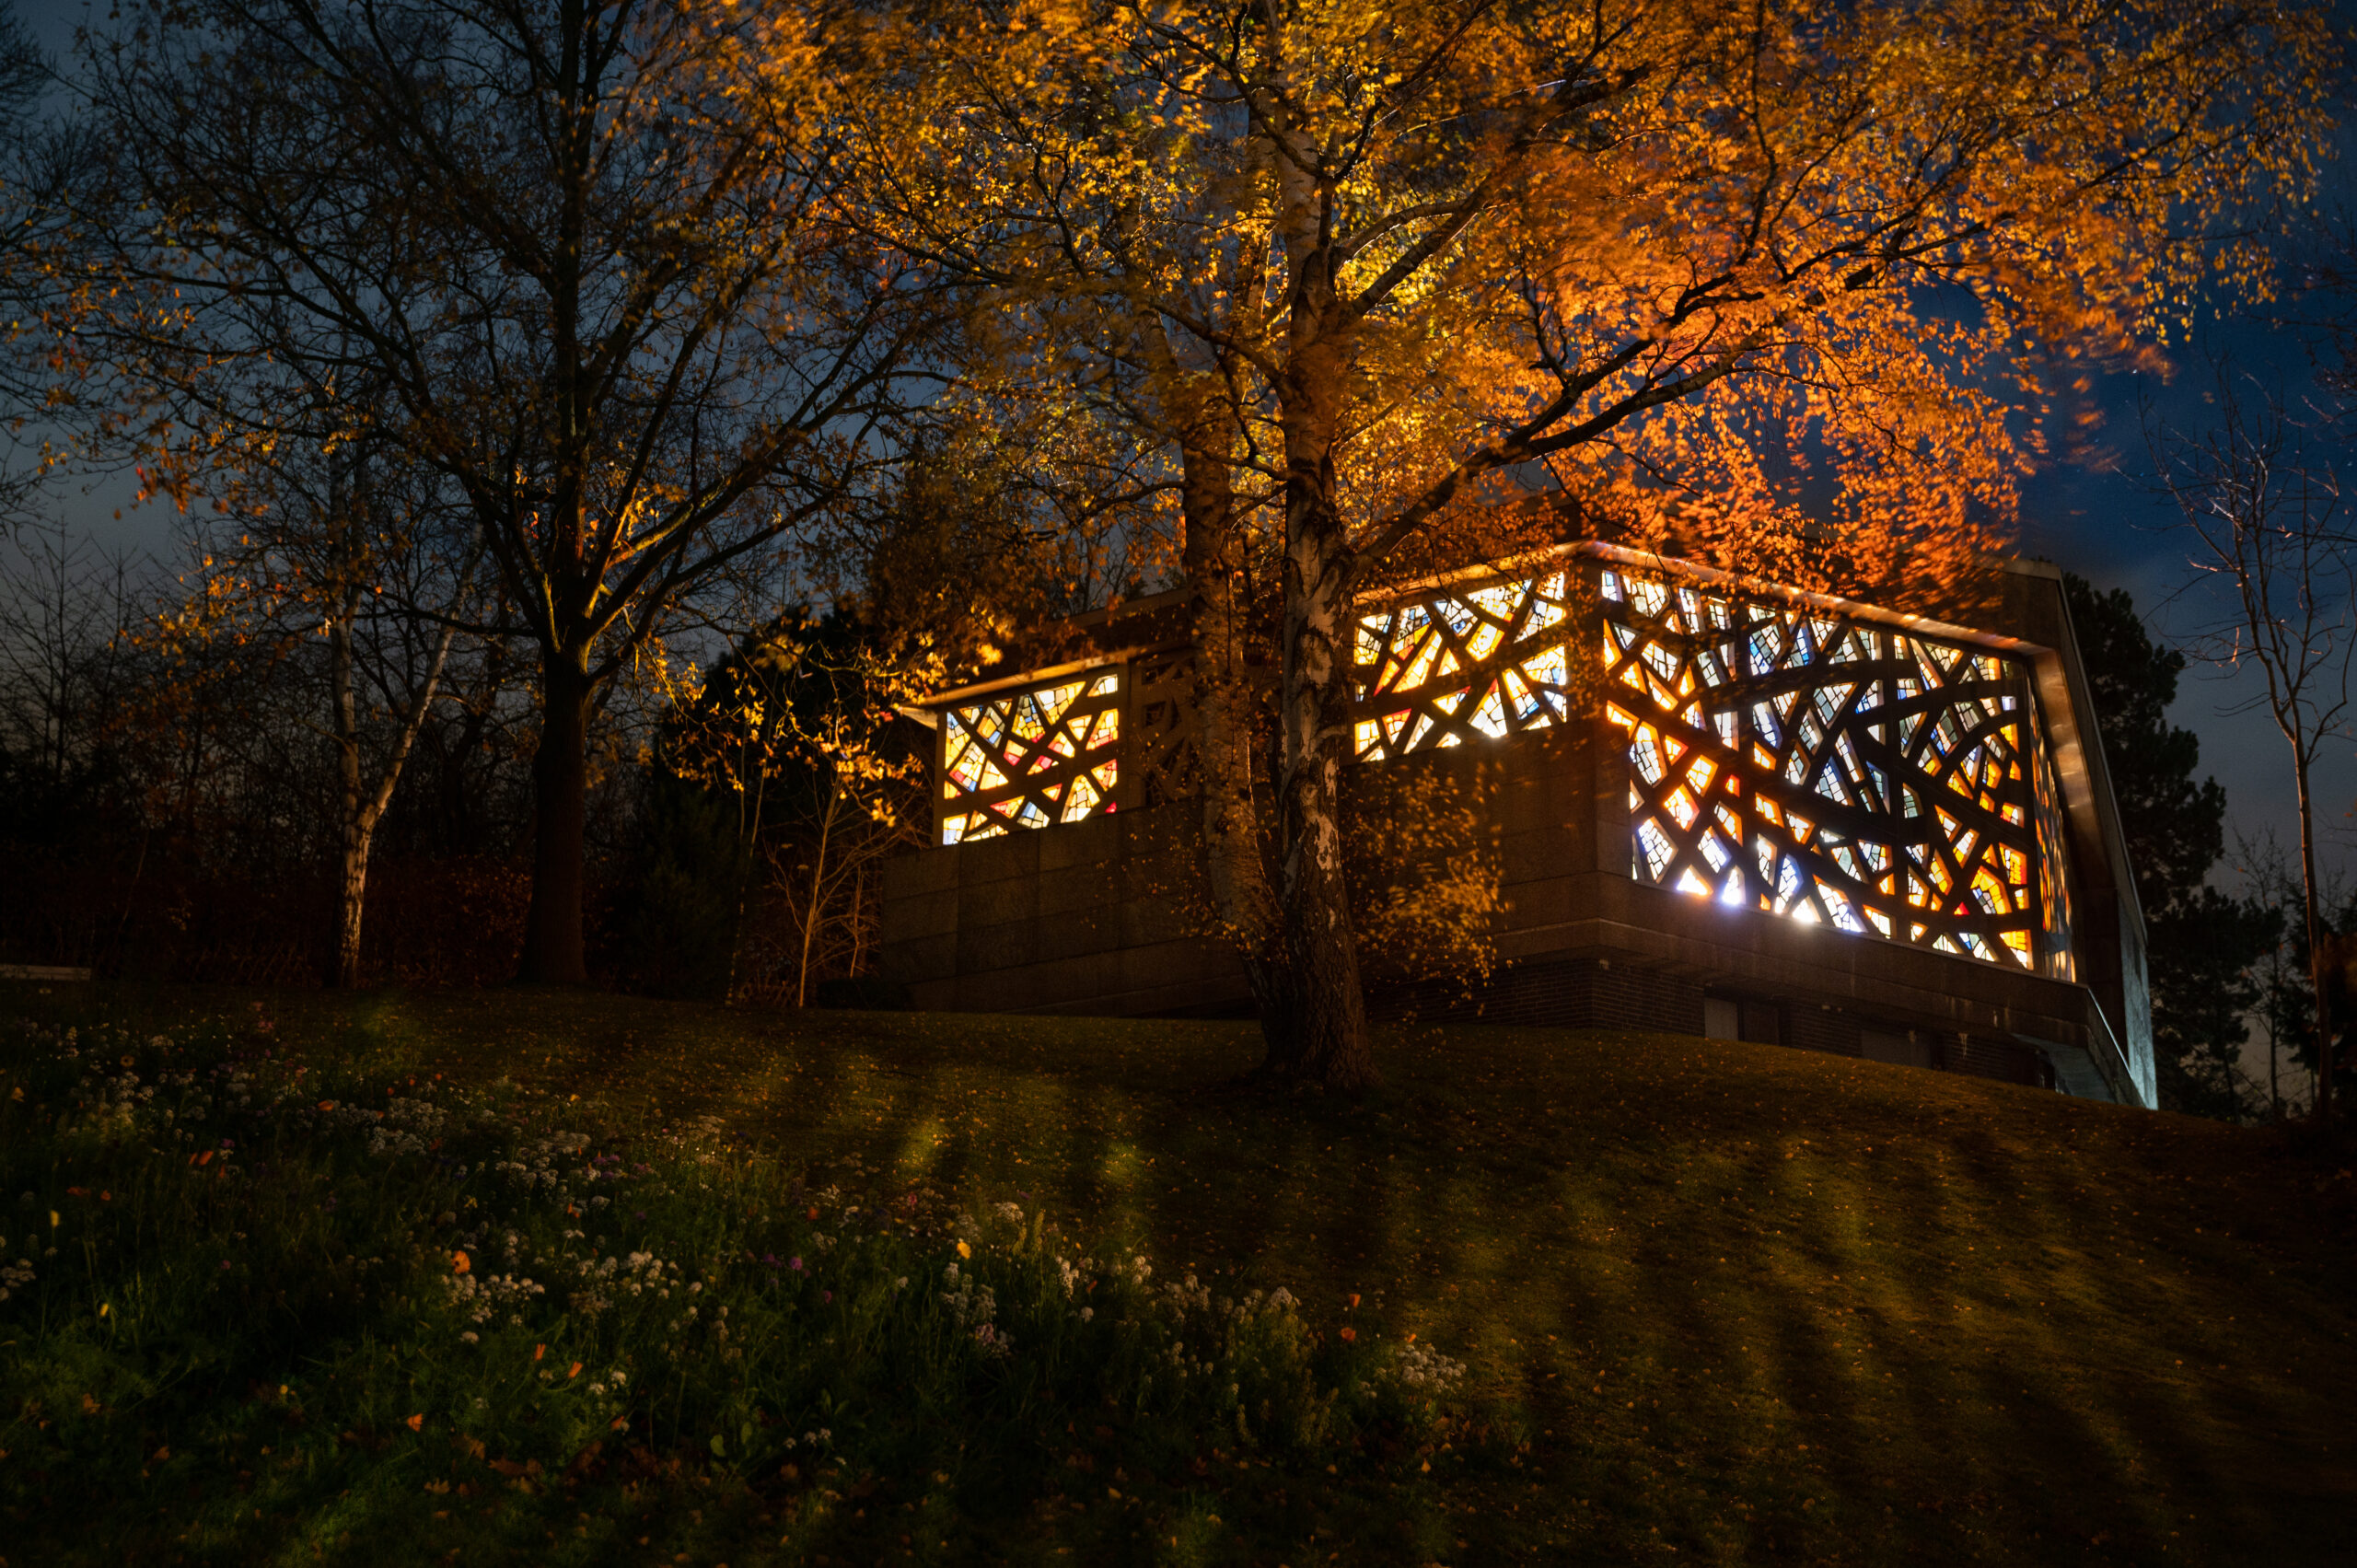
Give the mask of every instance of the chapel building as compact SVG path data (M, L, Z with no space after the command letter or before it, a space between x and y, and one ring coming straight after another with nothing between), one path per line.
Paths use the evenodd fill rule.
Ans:
M1387 770L1430 768L1477 779L1504 893L1496 971L1480 986L1404 985L1370 991L1371 1010L1527 1025L1668 1031L1768 1042L1992 1077L2151 1108L2155 1102L2142 920L2058 570L2039 563L2009 563L1981 629L1951 624L1597 541L1406 586L1361 606L1353 672L1354 787ZM935 728L932 843L887 867L881 974L924 1009L1142 1016L1249 1012L1242 965L1191 909L1200 807L1191 796L1184 598L1173 592L1075 621L1079 657L933 696L918 714Z

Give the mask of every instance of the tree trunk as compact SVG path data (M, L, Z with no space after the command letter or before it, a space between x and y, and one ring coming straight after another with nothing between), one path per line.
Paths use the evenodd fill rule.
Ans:
M366 876L374 830L389 803L433 701L455 635L455 626L445 624L422 681L401 718L381 772L372 790L364 784L354 678L353 636L359 603L356 592L346 598L340 615L330 622L331 691L342 796L342 841L337 952L331 985L350 990L361 984L361 944ZM462 603L477 559L470 555L451 604L454 614Z
M830 781L828 801L821 818L821 830L815 861L811 869L810 894L803 923L797 975L795 1003L796 1008L807 1007L811 948L821 912L825 871L832 825L840 799L839 781Z
M1292 1015L1281 1039L1272 1039L1267 1071L1353 1092L1376 1083L1343 862L1339 780L1349 745L1351 552L1335 501L1332 450L1348 358L1346 334L1331 322L1330 281L1313 280L1293 296L1295 317L1325 318L1328 330L1303 321L1281 390L1287 459L1281 724L1282 737L1280 911L1293 994ZM1305 310L1322 293L1326 309Z
M534 763L535 822L533 884L518 980L528 982L578 986L586 981L583 925L587 714L593 690L586 669L586 649L543 648L542 667L542 726Z
M360 947L370 827L365 810L353 670L353 605L348 596L330 625L331 698L340 786L341 853L337 946L329 983L348 990L360 984Z
M340 912L334 986L343 989L355 989L362 983L361 944L366 887L372 834L348 816L344 825L340 889Z
M1182 455L1183 557L1187 579L1194 596L1192 692L1206 882L1216 915L1241 957L1271 1058L1294 1034L1295 1006L1264 853L1253 729L1253 685L1246 656L1248 607L1241 600L1242 549L1235 531L1234 494L1227 456L1234 447L1234 421L1202 410L1190 422Z
M2296 796L2300 819L2304 912L2317 1035L2317 1074L2313 1113L2317 1125L2329 1129L2333 1119L2333 1040L2330 1001L2314 851L2314 832L2309 769L2304 758L2295 763Z
M1330 203L1317 146L1293 125L1281 86L1285 74L1282 37L1271 41L1271 90L1255 103L1256 119L1268 140L1278 200L1275 226L1286 273L1283 366L1275 385L1286 462L1280 705L1279 914L1292 994L1291 1016L1281 1036L1272 1036L1265 1071L1353 1093L1376 1082L1344 870L1340 805L1341 768L1348 756L1353 555L1335 494L1334 451L1356 349L1356 319L1341 291Z

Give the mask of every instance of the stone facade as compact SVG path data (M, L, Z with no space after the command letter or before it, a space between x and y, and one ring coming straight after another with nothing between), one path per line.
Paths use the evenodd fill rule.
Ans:
M1380 1015L1718 1035L1958 1071L2150 1106L2154 1094L2140 918L2057 573L2033 564L2008 571L1995 631L1967 631L1588 544L1505 576L1523 587L1580 572L1608 592L1640 580L1687 588L1697 645L1739 648L1727 607L1834 645L1840 628L1864 628L1830 688L1860 704L1858 674L1918 645L1983 660L1967 691L2014 739L1961 753L1979 773L1936 796L1922 775L1957 757L1916 747L1920 766L1898 754L1898 727L1855 710L1789 738L1795 759L1843 750L1858 784L1818 778L1800 760L1769 770L1773 706L1739 724L1703 713L1724 668L1654 679L1649 706L1626 658L1615 667L1611 610L1564 587L1556 610L1481 587L1422 590L1428 614L1455 615L1456 637L1438 665L1399 628L1401 598L1364 620L1363 762L1350 773L1353 820L1370 820L1372 780L1391 787L1423 772L1481 798L1505 902L1493 937L1503 964L1478 992L1427 983L1376 989L1370 1005ZM896 859L887 869L883 970L923 1009L1120 1015L1247 1014L1242 969L1200 907L1195 809L1176 770L1105 767L1105 758L1171 755L1168 641L1123 649L1118 621L1099 631L1100 652L1062 668L937 698L936 846ZM1702 778L1701 811L1728 807L1734 861L1688 796L1662 806L1663 750ZM1578 656L1599 645L1625 685L1605 686L1542 648L1549 637ZM1814 693L1817 666L1785 679L1764 633L1760 679ZM1394 679L1416 657L1450 690L1433 700ZM1921 682L1877 687L1884 704L1903 693L1927 714ZM1486 593L1497 624L1452 610ZM1787 703L1786 729L1803 726L1805 703ZM1750 768L1749 794L1723 773ZM2000 830L2023 852L1985 847ZM1834 732L1847 724L1864 762ZM1796 801L1823 822L1797 822Z

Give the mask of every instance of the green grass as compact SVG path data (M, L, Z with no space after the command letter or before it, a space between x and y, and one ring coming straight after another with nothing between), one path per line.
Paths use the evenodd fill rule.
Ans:
M754 1199L788 1180L945 1194L945 1212L1006 1200L1061 1218L1076 1249L1145 1251L1166 1281L1191 1271L1225 1295L1284 1286L1303 1301L1304 1342L1260 1375L1284 1399L1349 1385L1411 1333L1469 1366L1462 1410L1366 1407L1324 1437L1240 1448L1203 1407L1090 1420L1136 1377L1073 1329L1074 1368L1016 1390L936 1358L919 1368L927 1411L830 1484L706 1453L694 1422L652 1433L637 1474L579 1475L501 1498L499 1528L435 1535L424 1472L368 1481L410 1449L365 1454L255 1524L254 1551L219 1534L156 1545L230 1561L434 1560L720 1561L958 1561L1387 1562L2345 1562L2357 1508L2353 1257L2345 1169L2287 1138L1872 1063L1672 1037L1454 1028L1398 1029L1381 1042L1387 1088L1360 1104L1236 1086L1257 1051L1248 1025L726 1011L614 997L518 993L268 998L278 1039L342 1071L507 1093L510 1116L579 1115L644 1141L702 1126L738 1146L717 1159ZM54 1023L109 1015L134 1035L242 1012L251 993L6 989L0 1008ZM355 1354L353 1323L324 1317L283 1346L287 1366ZM52 1520L95 1505L68 1466L49 1463L46 1490L14 1505ZM818 1373L792 1357L774 1391L712 1379L705 1404L807 1397ZM343 1487L417 1517L348 1538L335 1524ZM963 1441L997 1457L986 1481L929 1487L935 1458ZM268 1378L229 1402L269 1429ZM378 1225L417 1225L390 1195ZM672 1223L713 1227L710 1204Z

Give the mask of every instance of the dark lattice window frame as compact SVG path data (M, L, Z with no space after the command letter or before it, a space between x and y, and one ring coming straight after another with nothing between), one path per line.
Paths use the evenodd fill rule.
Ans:
M1014 830L1074 822L1119 809L1122 796L1122 738L1127 730L1128 668L1115 662L1046 673L1016 684L951 699L941 707L936 769L935 843L949 845L996 837Z
M2030 662L2017 645L1804 596L1687 577L1666 561L1643 570L1582 551L1526 569L1432 584L1356 619L1353 755L1370 761L1558 726L1598 701L1577 659L1602 656L1603 716L1627 737L1631 876L1692 896L2066 980L2073 978L2061 799L2040 719Z
M1844 613L1836 603L1772 598L1609 564L1598 570L1607 718L1629 736L1632 876L1681 892L2062 979L2073 979L2061 792L2046 742L2030 660L2003 643Z
M1352 754L1367 762L1603 719L1625 737L1631 876L1690 897L2073 980L2061 793L2046 738L2028 648L2020 644L1590 544L1527 566L1429 584L1356 617ZM1180 644L943 698L935 842L948 844L1070 821L1191 793L1190 658Z

